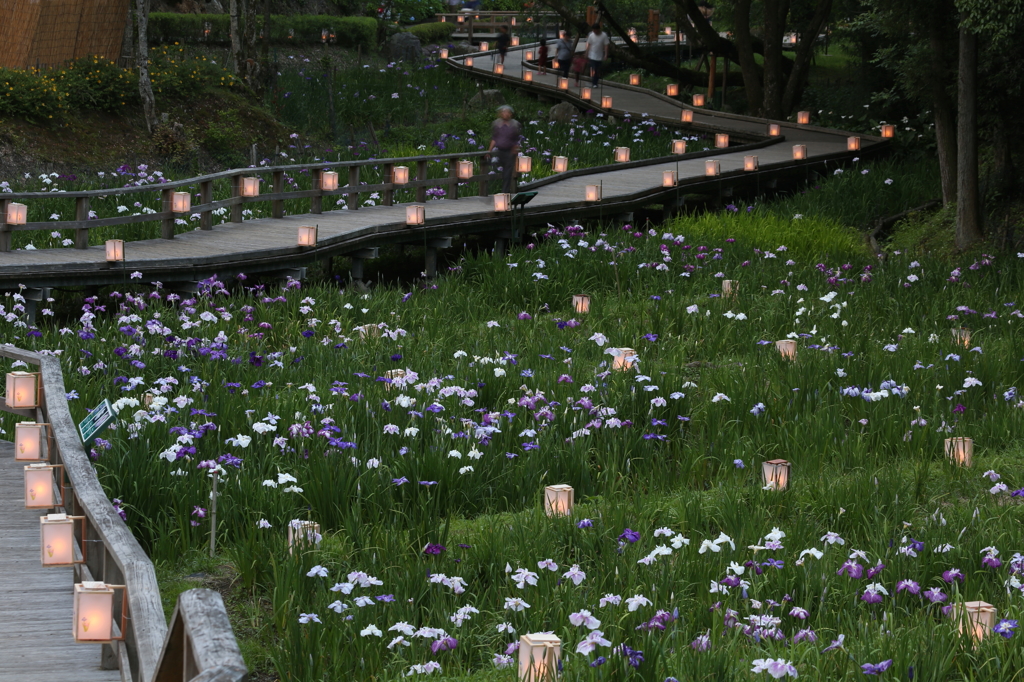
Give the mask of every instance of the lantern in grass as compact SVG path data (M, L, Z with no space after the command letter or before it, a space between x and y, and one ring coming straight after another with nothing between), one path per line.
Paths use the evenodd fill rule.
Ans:
M946 456L955 464L959 466L968 467L972 466L973 450L973 439L964 437L945 438L944 447Z
M512 47L516 47L520 45L520 37L518 36L511 36L511 45ZM515 25L514 22L514 17L513 20L513 25Z
M611 109L613 105L613 99L611 95L601 96L601 107L604 109Z
M676 186L678 179L677 171L673 170L665 170L662 174L662 187L668 188Z
M791 464L785 460L779 459L763 462L762 469L764 487L769 490L782 491L787 489Z
M572 300L572 304L576 313L581 314L585 314L589 313L591 301L591 296L584 294L573 295Z
M337 172L331 171L325 171L321 173L320 182L320 186L323 191L333 191L338 189L339 185L339 177Z
M251 198L259 196L259 189L260 181L258 177L243 177L241 180L241 196Z
M810 122L810 111L799 111L797 114L797 123L800 125L808 125Z
M957 619L960 633L969 632L974 639L979 642L992 633L996 620L997 609L991 604L981 601L970 601L957 604L952 614Z
M424 225L425 221L425 207L422 205L412 205L407 207L406 214L406 224L412 226Z
M795 360L797 353L797 342L792 339L786 339L782 340L776 341L775 345L780 354L784 359L791 360Z
M380 336L380 327L373 324L364 324L366 325L356 326L354 329L358 332L361 339L370 338L376 338Z
M612 369L620 371L628 371L634 367L638 358L634 349L626 348L619 348L614 350Z
M705 177L716 177L720 175L721 170L720 165L720 161L716 160L705 160Z
M24 467L24 500L26 509L50 509L62 504L63 500L58 500L54 494L54 473L62 469L61 465L53 465L42 463L34 463Z
M574 503L574 489L570 486L566 484L550 485L545 488L545 499L544 503L545 513L549 516L566 516L571 513Z
M496 75L503 75L504 71L504 66L501 62L496 62L493 67L493 73Z
M667 96L672 97L677 97L679 92L679 88L678 84L668 84L666 87L666 92Z
M895 137L895 126L891 124L885 124L881 126L881 137L887 139Z
M739 285L737 281L731 280L722 280L722 293L723 297L733 297L738 293Z
M581 99L588 101L592 100L592 88L588 86L581 87Z
M597 202L601 200L602 196L602 190L601 185L586 185L585 190L585 197L587 202Z
M954 343L964 346L965 348L969 346L971 338L971 331L966 328L958 328L960 327L951 329L951 331Z
M38 394L40 374L20 371L6 373L6 389L5 400L7 407L14 409L34 409L38 407Z
M14 436L15 460L22 461L31 461L49 458L44 456L44 443L47 439L49 431L49 424L32 422L20 422L15 425Z
M858 136L851 136L847 138L847 151L859 151L861 148L861 138Z
M473 161L469 160L461 160L457 162L457 174L460 179L467 180L472 178L474 169Z
M472 57L466 57L464 61L465 66L471 68L473 67L474 61Z
M5 221L9 225L24 225L27 221L27 206L23 204L14 202L10 202L7 206Z
M113 615L115 590L125 590L124 586L109 585L103 582L84 582L74 585L74 637L76 642L103 643L123 639L127 601L126 594L123 598L121 637L115 638L113 629L114 623Z
M754 155L748 155L744 157L744 171L757 171L759 167L758 156Z
M525 61L533 61L534 59L534 53L532 50L528 50L526 51L525 52Z
M564 156L556 156L552 158L552 168L553 172L557 173L561 173L567 171L568 158Z
M124 241L119 239L112 239L105 242L105 254L107 262L124 262Z
M304 520L296 519L289 522L287 534L287 541L290 553L293 548L309 547L317 545L321 542L322 538L319 524L309 520Z
M624 163L629 161L630 157L630 147L615 147L614 150L614 161L617 163Z
M520 174L527 174L532 172L532 157L524 155L519 155L516 160L516 172Z
M153 393L148 392L144 394L143 403L146 408L150 408L155 398Z
M692 105L696 107L705 107L705 94L698 93L693 95L692 100Z
M483 41L479 43L479 48L481 52L485 52L489 50L489 44L487 41Z
M518 674L518 682L556 682L559 676L559 669L561 665L561 642L558 637L552 634L539 633L521 635L519 645Z
M798 161L807 159L807 149L806 145L800 144L793 146L793 159Z
M557 83L557 88L563 91L567 91L569 87L569 79L564 77L559 77Z
M174 213L188 213L191 209L191 195L187 192L173 192L171 200L171 211Z
M409 168L405 166L395 166L392 171L392 183L398 185L403 185L408 183L409 179Z
M317 245L318 235L318 226L298 226L298 237L297 242L299 247L314 247Z
M693 123L693 111L689 109L683 109L681 113L681 122L688 123Z
M523 78L524 82L533 82L534 80L534 73L531 71L527 71L523 74Z
M671 150L672 154L681 155L686 153L686 140L673 140L671 144Z
M511 194L507 193L498 193L493 195L494 211L497 212L508 212L511 207Z
M68 566L77 563L84 563L84 551L82 561L76 561L74 557L75 540L74 535L74 522L79 519L82 523L82 537L85 538L85 517L71 517L62 513L44 516L40 517L40 536L41 562L42 566Z
M447 60L449 56L449 52L448 48L442 48L440 51L440 59L445 60Z
M630 74L629 79L629 84L632 86L640 86L640 74L633 73L635 74Z
M729 134L719 133L715 137L715 148L727 148L729 145Z
M386 380L384 385L386 391L390 391L392 387L392 383L397 379L404 379L406 375L405 369L395 369L391 370L385 371L384 376Z
M777 136L781 136L781 125L773 123L769 125L769 136L773 137Z

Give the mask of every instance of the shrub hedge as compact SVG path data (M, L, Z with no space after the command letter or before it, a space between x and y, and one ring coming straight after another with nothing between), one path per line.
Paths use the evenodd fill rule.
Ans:
M407 31L417 36L423 44L445 42L447 42L456 28L455 24L438 22L420 24L408 27Z
M309 45L322 42L324 30L333 31L336 43L344 47L355 48L371 51L376 48L378 24L376 19L369 17L343 17L324 15L297 15L291 16L271 15L270 39L276 45ZM230 44L230 15L162 13L151 13L149 27L149 39L152 44L167 43L197 43ZM208 26L209 34L203 34Z

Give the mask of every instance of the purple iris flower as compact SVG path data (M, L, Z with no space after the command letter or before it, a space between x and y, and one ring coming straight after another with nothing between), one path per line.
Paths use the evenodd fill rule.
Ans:
M863 577L864 569L860 564L853 560L849 560L845 562L837 572L837 575L843 575L844 573L853 579L859 579Z
M958 579L962 583L964 580L964 574L958 569L954 568L943 572L942 575L943 580L948 583L951 583Z
M885 565L880 562L874 567L868 569L867 574L867 578L869 579L873 578L885 568Z
M435 654L441 651L446 651L455 649L459 642L454 638L450 637L446 637L435 641L431 645L431 651Z
M871 675L878 675L885 671L892 665L893 661L889 659L877 664L866 663L861 666L864 674Z
M640 539L641 535L639 532L631 530L630 528L626 528L618 538L622 540L628 541L630 543L635 543Z
M1018 627L1018 620L1003 619L993 628L994 632L1008 639L1012 637L1016 628Z
M902 580L897 583L896 593L898 593L905 590L912 595L919 595L921 590L919 585L916 581L910 580Z
M930 589L923 593L924 597L928 599L932 603L940 603L946 601L947 597L941 590L935 589Z
M582 529L585 528L589 528L593 526L593 522L589 519L582 519L576 524L578 528Z

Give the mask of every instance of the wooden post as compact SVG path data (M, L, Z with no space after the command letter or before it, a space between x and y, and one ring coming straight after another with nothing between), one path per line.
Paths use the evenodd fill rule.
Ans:
M723 84L721 98L721 108L725 110L726 101L728 78L730 67L730 61L728 57L724 57Z
M712 51L707 54L708 60L708 80L707 103L709 106L713 106L714 98L717 57Z
M275 194L283 192L284 184L284 172L279 170L273 172L273 185L272 190ZM283 199L275 199L271 201L272 218L276 219L280 219L284 217Z
M243 218L243 206L241 202L241 192L243 179L241 174L231 176L231 195L233 199L238 199L240 202L231 206L231 223L241 223Z
M417 181L423 181L427 180L427 176L428 160L419 160L417 163ZM421 203L426 201L426 194L427 188L425 184L422 184L416 188L416 201Z
M383 167L383 177L384 183L390 185L383 193L382 205L389 206L393 204L394 197L393 180L393 174L394 164L390 163L386 163Z
M211 204L213 195L212 181L207 180L200 183L200 200L203 205ZM200 226L201 230L212 230L212 209L206 208L200 212Z
M458 174L458 160L455 159L450 160L448 189L447 198L453 200L458 200L458 183L459 179Z
M12 234L6 223L7 207L10 200L0 199L0 252L8 252L11 248L11 238Z
M76 198L75 217L75 221L87 221L90 208L90 202L88 197L80 197ZM88 227L84 228L76 228L74 241L76 249L88 249Z
M173 239L175 235L175 215L172 211L174 190L170 188L162 190L162 207L161 238L166 239Z
M467 16L467 25L468 35L467 42L472 44L474 28L474 16L472 13Z
M425 250L425 269L426 277L430 279L436 278L437 270L437 257L438 249L428 245Z
M490 161L491 157L489 153L481 157L481 178L479 182L478 196L485 197L489 195L489 183Z
M346 196L347 205L349 210L358 210L359 206L360 166L353 166L349 168L349 182L348 180L349 191Z
M217 487L218 475L216 470L212 471L212 485L210 507L210 540L209 549L211 557L215 556L216 533L217 527L216 523L217 501Z
M315 214L322 214L322 169L311 169L312 184L312 188L319 191L318 195L311 198L311 204L310 213Z

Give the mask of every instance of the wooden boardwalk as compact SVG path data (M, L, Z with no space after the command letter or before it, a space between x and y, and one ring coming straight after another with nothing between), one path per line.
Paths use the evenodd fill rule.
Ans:
M14 462L13 444L0 441L0 682L116 682L121 680L120 671L100 669L101 644L75 644L72 635L73 569L69 567L43 568L40 563L40 510L24 510L22 463Z

